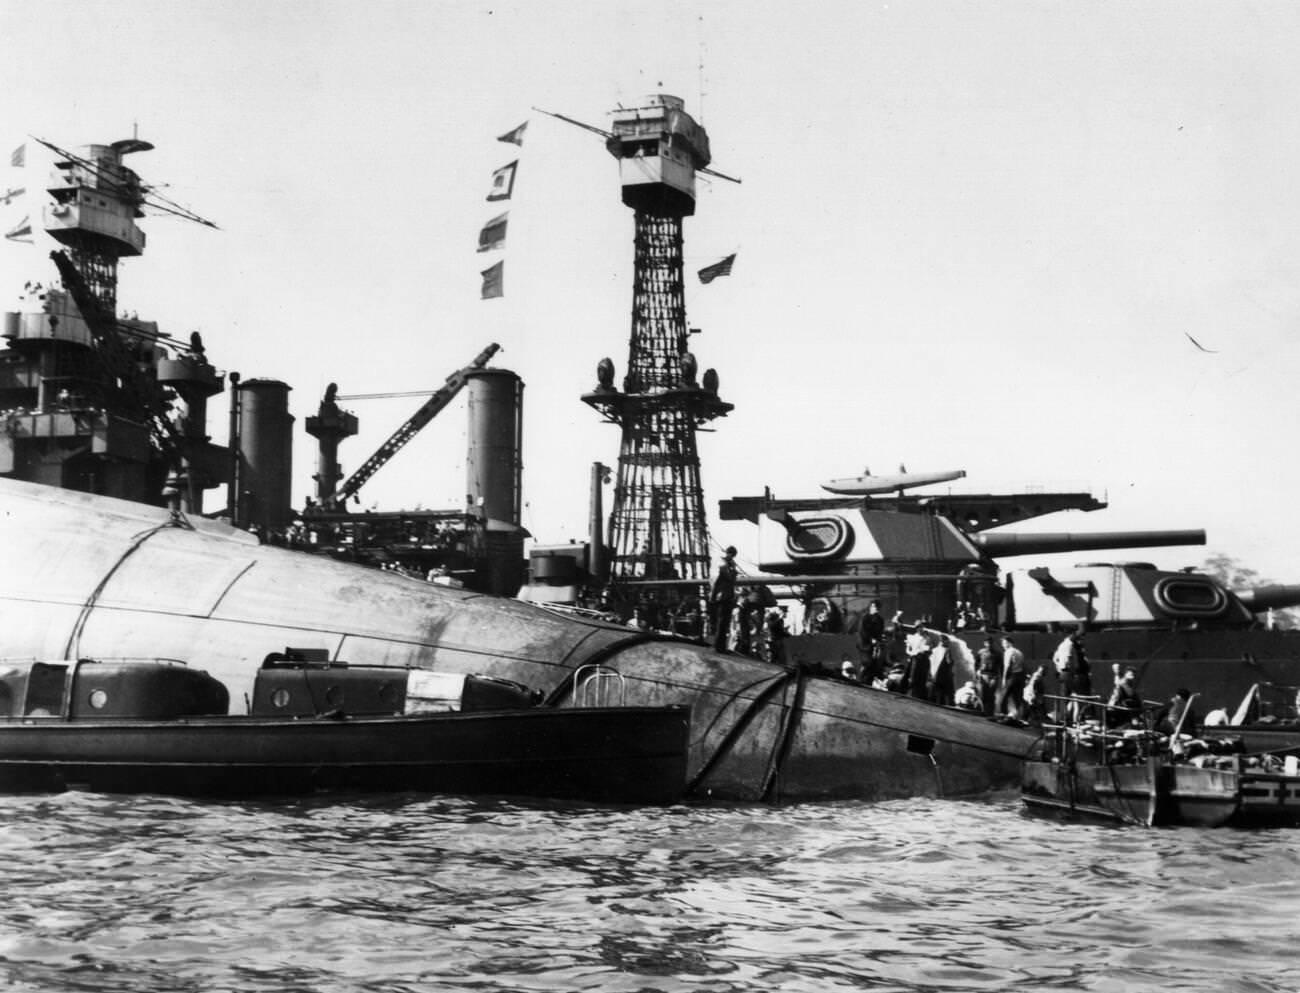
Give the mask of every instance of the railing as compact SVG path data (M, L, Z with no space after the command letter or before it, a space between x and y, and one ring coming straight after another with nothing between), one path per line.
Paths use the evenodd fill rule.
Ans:
M1042 727L1051 744L1051 755L1063 763L1074 762L1081 749L1095 750L1098 761L1104 764L1118 761L1129 762L1135 758L1144 759L1158 746L1160 736L1154 727L1155 706L1144 703L1140 711L1131 711L1109 705L1097 696L1066 696L1044 695L1051 714ZM1119 725L1112 727L1110 721L1112 713L1117 711L1132 715L1121 731Z
M613 669L597 663L581 666L574 672L574 687L573 698L575 707L609 707L624 706L626 695L626 683L622 674Z

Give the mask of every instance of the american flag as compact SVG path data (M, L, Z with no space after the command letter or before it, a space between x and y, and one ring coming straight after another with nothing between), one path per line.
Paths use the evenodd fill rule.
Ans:
M699 270L698 275L701 283L706 284L721 276L730 275L736 255L733 253L718 262Z

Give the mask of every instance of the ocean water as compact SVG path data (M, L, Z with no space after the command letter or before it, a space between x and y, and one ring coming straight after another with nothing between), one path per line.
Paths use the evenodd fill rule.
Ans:
M238 803L71 793L0 799L0 989L72 991L610 991L1065 990L1300 991L1300 831L1160 830L1058 823L1026 815L1011 793L981 800L627 809L437 797L354 797Z

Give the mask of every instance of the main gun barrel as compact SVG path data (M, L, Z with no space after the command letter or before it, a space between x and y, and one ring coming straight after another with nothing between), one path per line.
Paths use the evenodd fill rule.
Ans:
M1061 532L1028 534L988 533L969 535L970 540L991 557L1043 554L1103 549L1203 545L1207 542L1204 529L1186 530L1168 530L1080 533Z
M1233 591L1246 607L1253 612L1257 613L1273 608L1286 608L1300 605L1300 584L1271 584L1247 590Z

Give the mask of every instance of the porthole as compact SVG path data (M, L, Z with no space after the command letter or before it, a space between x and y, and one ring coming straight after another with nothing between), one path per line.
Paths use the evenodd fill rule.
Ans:
M89 703L91 707L97 710L101 710L107 705L109 697L106 691L100 687L91 691L89 695Z
M289 706L291 696L288 690L283 688L277 688L272 693L270 699L273 706L278 709L283 709Z
M344 693L342 687L338 685L330 685L326 691L325 696L326 702L332 707L338 707L342 705L344 701Z

